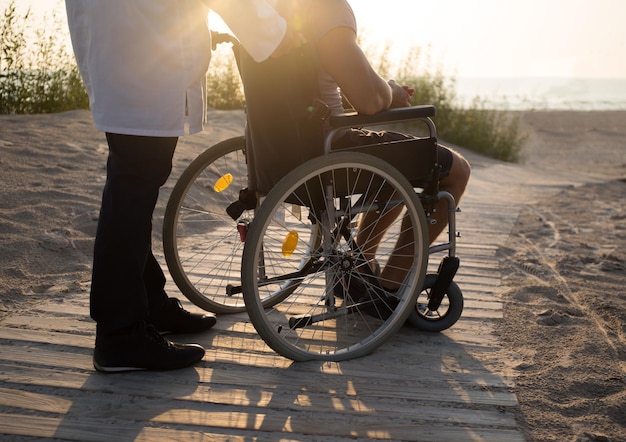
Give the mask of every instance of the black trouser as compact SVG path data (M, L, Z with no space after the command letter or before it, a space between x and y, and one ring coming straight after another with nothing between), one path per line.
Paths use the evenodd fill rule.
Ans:
M165 183L171 171L173 154L177 143L178 137L147 137L106 133L110 154L107 163L107 178L104 190L95 243L90 303L90 315L97 323L97 334L107 334L133 325L147 318L149 311L163 304L167 297L164 290L165 278L162 270L152 253L152 218L160 187Z

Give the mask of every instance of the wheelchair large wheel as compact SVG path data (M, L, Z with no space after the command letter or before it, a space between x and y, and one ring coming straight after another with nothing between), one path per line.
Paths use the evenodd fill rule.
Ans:
M452 281L449 286L438 309L435 311L428 310L428 305L430 297L430 291L434 285L438 275L436 274L428 274L425 279L424 286L417 298L413 309L408 319L409 323L413 326L421 330L431 332L439 332L448 329L456 323L462 314L464 303L462 292L456 283Z
M365 154L341 152L319 157L305 163L288 174L270 191L258 210L248 233L243 255L242 280L245 303L251 320L260 336L277 353L294 360L344 360L365 355L377 348L403 325L413 308L424 281L428 257L428 234L425 215L417 194L406 178L385 161ZM384 276L397 261L388 261L400 235L409 240L395 255L404 259L402 272L404 278L399 289L393 292L385 290ZM380 277L372 271L374 259L383 270ZM269 309L263 301L273 296L277 302ZM389 225L382 234L376 227L377 223ZM320 231L321 242L310 239ZM283 287L291 284L292 289L286 294Z
M229 296L226 289L230 285L240 286L241 257L243 248L236 222L224 210L239 197L239 190L247 186L247 168L244 150L245 142L243 137L236 137L216 144L199 155L185 170L176 184L169 199L164 216L163 239L165 258L171 275L183 295L200 308L220 314L245 311L242 294ZM253 218L253 210L243 213L242 218Z

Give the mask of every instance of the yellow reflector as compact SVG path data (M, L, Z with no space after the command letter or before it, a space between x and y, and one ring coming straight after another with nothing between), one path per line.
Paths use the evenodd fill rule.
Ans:
M296 248L299 237L297 231L290 231L287 235L283 243L282 248L282 254L286 257L290 257Z
M232 183L233 179L233 178L232 174L228 173L218 179L213 187L216 192L221 192L225 190Z

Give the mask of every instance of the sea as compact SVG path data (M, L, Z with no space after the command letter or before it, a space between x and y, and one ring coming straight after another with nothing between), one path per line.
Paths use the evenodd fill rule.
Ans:
M468 105L477 97L483 102L485 108L501 110L582 110L586 111L605 110L626 110L626 78L469 78L457 77L455 81L455 91L459 104Z

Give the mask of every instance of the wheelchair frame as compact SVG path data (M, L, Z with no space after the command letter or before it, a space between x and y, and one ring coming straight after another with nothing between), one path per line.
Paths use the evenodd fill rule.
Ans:
M191 163L176 184L166 208L163 237L166 260L173 278L183 294L199 307L219 313L247 311L257 332L272 349L293 360L344 360L369 354L392 336L406 321L423 330L436 332L447 329L457 321L463 309L463 296L453 280L459 265L456 249L456 203L452 195L438 190L438 173L435 167L430 188L417 193L413 184L393 166L372 154L373 145L362 149L369 153L331 150L331 141L341 129L419 120L425 123L429 135L422 139L436 146L436 129L431 117L436 111L431 105L389 110L372 116L348 113L330 118L330 129L324 140L324 155L309 161L287 174L265 197L256 209L246 211L236 220L218 215L220 209L244 186L245 171L241 170L246 141L241 137L225 141L209 148ZM412 232L413 254L406 278L398 291L392 294L384 289L357 242L356 220L378 212L389 218L396 208L405 214L393 221L398 232L392 242L405 230ZM448 203L448 240L428 247L427 218L432 204L442 198ZM427 274L428 254L447 252L435 274ZM347 195L332 193L343 179L352 193ZM322 187L323 201L312 198L311 188ZM241 286L233 279L233 272L240 263ZM286 225L284 213L292 218L301 230ZM199 229L189 233L185 221L190 218ZM389 191L397 201L391 203L379 196ZM201 267L199 256L209 260L211 268ZM294 231L297 238L292 246L285 247ZM222 250L232 244L230 251L211 257L214 252ZM223 172L238 164L237 173ZM224 170L209 170L221 162ZM300 216L303 207L310 212L308 217ZM191 256L191 265L185 265L185 256ZM202 245L199 238L213 240ZM365 190L359 189L362 180L366 182ZM307 195L304 199L298 189L304 189ZM227 159L232 154L238 159L234 162ZM407 219L411 226L402 230ZM210 228L208 220L217 225Z

